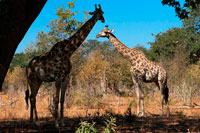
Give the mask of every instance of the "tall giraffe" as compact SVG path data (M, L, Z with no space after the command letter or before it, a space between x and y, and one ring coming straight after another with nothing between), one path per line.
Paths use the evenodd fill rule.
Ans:
M142 116L144 116L144 99L143 82L153 82L157 85L161 92L161 115L163 115L163 106L164 100L167 107L167 116L169 116L168 98L169 94L167 84L167 74L164 68L160 65L147 59L144 54L144 53L136 49L132 49L127 47L127 46L122 43L112 34L113 30L109 30L107 25L101 32L97 34L96 38L103 37L107 37L118 52L126 59L131 63L131 67L130 70L132 77L133 82L136 88L137 100L137 115L140 115L140 104L142 104Z
M60 106L62 107L60 108L61 126L65 126L65 124L63 119L63 115L64 103L66 90L67 88L67 95L69 92L68 86L69 84L69 75L71 68L70 58L71 56L77 48L81 45L88 35L98 20L101 20L104 24L104 20L105 21L103 16L104 12L102 10L100 4L98 9L96 5L95 6L95 11L88 14L93 15L76 33L69 38L65 40L58 42L52 47L50 51L40 56L34 57L29 63L26 69L26 74L28 83L30 87L30 89L31 93L29 97L29 88L28 90L27 88L25 100L26 98L27 108L28 106L28 100L30 96L31 109L30 110L30 121L33 122L33 116L35 113L35 124L39 125L38 124L38 119L36 107L36 96L40 86L43 82L54 82L55 80L56 91L56 95L54 98L55 110L54 114L55 122L55 126L57 127L59 126L58 121L58 106L60 94L61 91Z

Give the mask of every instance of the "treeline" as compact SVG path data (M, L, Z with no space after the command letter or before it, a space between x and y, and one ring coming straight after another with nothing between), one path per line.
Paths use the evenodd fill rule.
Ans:
M139 45L134 48L141 49L149 59L153 61L158 62L164 66L168 73L168 81L170 92L176 94L176 96L185 102L190 103L193 96L200 94L199 90L200 86L200 42L199 38L200 12L200 7L195 10L194 9L188 19L183 20L183 26L180 28L173 28L155 35L154 35L156 41L148 43L152 46L148 49ZM102 94L103 92L110 93L116 93L122 95L132 95L134 90L129 68L130 70L130 63L123 59L108 41L102 42L95 40L88 40L74 53L71 59L72 65L70 84L70 88L75 89L79 89L91 91L95 94ZM74 1L68 3L68 7L64 10L62 6L57 10L58 19L51 21L49 25L50 31L46 33L42 31L38 33L37 40L29 45L24 52L15 54L5 81L3 88L5 92L11 87L17 89L26 87L26 80L24 74L24 70L28 62L35 56L39 55L48 51L56 42L67 38L75 32L83 24L76 19L77 11L73 11L74 5ZM84 21L88 18L87 11L85 11L85 16ZM45 89L52 85L50 84L44 84ZM144 88L149 88L146 84Z

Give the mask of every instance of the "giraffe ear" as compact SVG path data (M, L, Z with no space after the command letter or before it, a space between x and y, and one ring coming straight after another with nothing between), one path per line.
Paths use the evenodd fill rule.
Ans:
M94 12L89 12L90 15L94 15Z
M110 31L111 33L114 32L114 29L111 29Z

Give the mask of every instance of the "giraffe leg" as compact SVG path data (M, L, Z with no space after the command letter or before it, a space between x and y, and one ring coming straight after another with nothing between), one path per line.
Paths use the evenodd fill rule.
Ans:
M137 116L141 115L140 114L140 105L141 101L140 103L140 97L139 88L137 86L136 90L137 98Z
M167 117L169 117L170 113L168 102L169 101L165 102L166 103L167 113Z
M143 88L139 85L140 86L136 88L137 100L137 113L138 117L140 114L141 113L142 113L141 116L144 117L144 99ZM140 104L141 106L141 112L140 112Z
M141 112L142 112L141 116L144 117L144 94L143 87L142 80L138 79L138 83L139 93L139 98L141 101Z
M144 117L144 98L143 89L141 89L142 93L141 94L141 98L140 96L142 107L142 117Z
M140 97L139 99L140 96L138 84L136 79L134 75L132 73L132 78L134 85L136 88L137 102L137 116L139 116L140 112Z
M56 96L55 94L54 98L53 102L54 100L54 105L55 109L54 111L54 115L55 123L54 121L55 127L59 127L58 120L58 108L59 98L61 85L61 81L60 80L56 80L56 84L55 82L56 88Z
M140 104L142 104L142 115L144 118L144 97L142 85L142 81L139 79L141 78L139 78L133 74L132 75L132 79L134 84L136 88L137 100L137 116L141 115L140 114Z
M36 96L38 92L40 86L42 82L43 81L36 80L33 80L29 81L29 82L31 90L30 101L31 105L30 116L30 121L33 122L33 115L35 115L35 124L38 125L38 119L36 107Z
M169 117L170 113L168 102L169 93L169 89L168 89L167 85L165 85L164 92L164 94L165 98L164 98L166 106L167 113L167 117Z
M161 94L161 114L159 115L163 116L163 112L164 100L164 86L162 82L163 81L158 81L159 86Z
M69 95L70 91L69 87L68 89L69 85L69 79L70 81L69 75L67 75L62 83L61 92L61 96L60 103L61 107L60 111L61 119L61 126L63 126L64 128L65 124L63 117L64 115L63 116L64 111L63 113L64 108L64 104L66 91L67 88L67 95Z

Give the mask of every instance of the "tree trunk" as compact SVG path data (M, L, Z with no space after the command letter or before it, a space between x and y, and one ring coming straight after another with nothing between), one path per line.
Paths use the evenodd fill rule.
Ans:
M0 3L0 19L1 17L0 26L0 43L1 41L0 50L0 91L2 91L2 85L12 59L16 49L22 39L30 26L35 19L38 15L46 2L46 0L1 0Z

